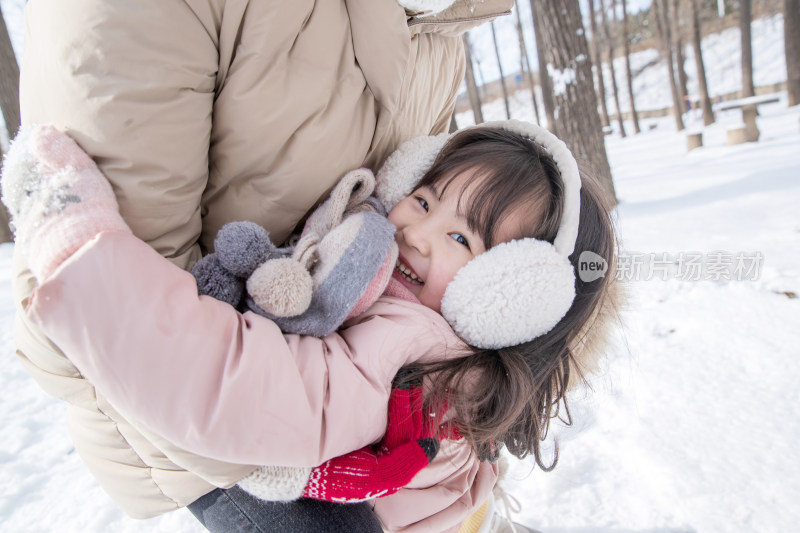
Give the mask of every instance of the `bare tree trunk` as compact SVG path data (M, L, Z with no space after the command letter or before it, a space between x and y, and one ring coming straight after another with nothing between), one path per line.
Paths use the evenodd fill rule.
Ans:
M752 63L751 21L752 19L752 0L740 0L740 22L741 44L742 80L742 97L754 96L753 70Z
M784 25L785 57L787 68L787 78L789 107L800 104L800 0L784 0Z
M530 87L532 102L536 120L537 123L540 123L540 118L538 105L535 94L535 89L533 77L527 52L521 20L518 2L515 0L515 3L517 15L517 28L521 51L521 74L526 72L529 87Z
M698 80L699 89L700 93L699 98L699 103L702 109L704 122L706 126L711 124L715 121L708 89L704 63L702 55L700 26L699 15L697 0L690 0L691 4L691 23L692 43L694 51Z
M672 0L672 5L670 17L673 24L672 29L674 38L675 66L677 74L678 89L680 100L687 105L689 100L687 87L688 83L688 77L685 71L685 62L684 47L682 37L679 10L679 0Z
M613 181L605 147L601 121L598 114L597 97L592 81L592 66L578 2L563 2L559 0L538 0L542 31L539 42L543 43L547 62L553 68L555 112L558 120L552 129L570 148L578 160L587 164L604 185L612 201L616 203Z
M487 86L485 78L482 70L480 56L479 54L477 55L473 55L472 57L474 61L474 65L477 69L477 76L476 80L479 81L478 86L480 88L484 88Z
M681 101L688 104L689 100L689 92L687 88L689 82L689 78L686 74L686 58L683 47L683 33L681 29L680 0L672 0L672 12L670 15L672 22L672 34L675 41L675 71L678 76L678 94L681 98Z
M471 48L468 33L465 32L462 37L466 56L466 71L465 78L468 95L473 112L475 124L480 124L484 121L482 113L480 94L476 82L473 67Z
M666 11L667 0L653 0L652 7L653 12L656 22L657 31L662 50L662 54L666 62L673 102L673 113L678 131L685 129L682 117L682 108L677 88L671 48L671 36L670 27L667 9Z
M591 49L593 53L593 60L596 68L597 78L597 88L602 114L601 118L604 127L610 124L609 114L607 108L605 84L603 74L601 48L601 39L597 28L595 8L594 0L588 0L590 22L592 34L592 44Z
M601 0L602 19L609 57L609 63L614 101L617 113L618 122L620 130L621 137L626 137L622 112L620 106L618 88L616 81L615 69L613 65L615 48L614 41L615 37L609 28L607 15L605 1ZM616 0L612 0L612 15L616 21L615 13L616 9Z
M0 104L10 140L14 138L20 126L19 91L19 68L1 9L0 10ZM12 242L12 235L9 226L10 217L4 205L0 204L0 242Z
M10 229L10 216L4 204L0 204L0 243L13 242L13 237L12 233ZM0 150L0 159L4 156L2 150Z
M638 115L635 103L630 60L630 44L628 32L627 2L626 0L622 0L623 20L623 37L626 72L627 83L632 120L633 122L635 134L641 133Z
M542 17L541 13L537 13L534 3L537 0L530 0L532 20L533 18L534 34L536 43L540 85L542 90L542 100L545 111L545 115L547 122L547 127L550 131L554 131L555 127L555 102L554 98L552 80L547 68L547 60L545 52L544 32L541 22Z
M0 10L0 55L0 105L8 132L9 138L14 138L20 125L19 92L19 68L1 9Z
M501 85L503 94L507 118L510 119L511 117L509 101L509 97L506 84L505 76L502 67L501 58L497 41L495 26L494 22L491 22L490 24L493 41L497 59Z

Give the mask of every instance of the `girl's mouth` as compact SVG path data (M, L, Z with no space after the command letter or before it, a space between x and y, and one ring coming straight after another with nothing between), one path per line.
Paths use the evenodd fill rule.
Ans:
M406 265L398 258L395 269L400 275L404 280L413 285L422 285L424 282L415 274L411 268Z

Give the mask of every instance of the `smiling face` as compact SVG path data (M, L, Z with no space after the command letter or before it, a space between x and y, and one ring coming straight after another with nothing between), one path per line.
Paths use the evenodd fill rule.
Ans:
M464 211L471 204L470 197L481 178L473 180L472 172L466 171L451 180L441 180L433 185L421 187L396 205L389 214L388 218L397 228L395 238L399 248L399 256L394 276L418 298L423 305L439 312L446 288L457 272L473 258L487 250L493 243L485 243L479 230L471 228ZM521 229L531 216L524 216L522 210L516 210L508 215L496 229L495 245L521 236Z

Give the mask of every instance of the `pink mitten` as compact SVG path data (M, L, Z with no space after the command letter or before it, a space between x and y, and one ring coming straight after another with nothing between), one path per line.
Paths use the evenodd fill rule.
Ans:
M23 128L12 143L3 165L2 176L2 200L11 213L16 244L21 248L33 273L39 281L45 280L68 258L93 237L104 231L131 231L120 215L116 199L109 183L92 160L69 136L52 126L31 126Z

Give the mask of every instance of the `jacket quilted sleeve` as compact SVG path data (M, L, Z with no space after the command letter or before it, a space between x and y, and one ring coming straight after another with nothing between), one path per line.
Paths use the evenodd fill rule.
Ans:
M34 292L26 313L115 407L173 443L197 454L235 463L316 466L326 460L377 441L385 431L388 399L391 380L401 366L413 360L439 358L463 346L439 314L422 306L396 299L380 300L357 323L323 338L282 334L273 322L252 313L240 314L230 306L208 297L198 297L193 276L164 260L147 245L127 233L104 233L84 247Z
M200 198L208 180L211 125L218 66L218 22L211 3L202 11L192 11L189 5L197 2L157 2L157 10L141 2L82 0L35 0L26 5L26 46L21 67L21 107L24 123L53 123L67 130L95 160L114 186L122 214L135 233L165 256L184 266L200 256L196 242L201 230Z

